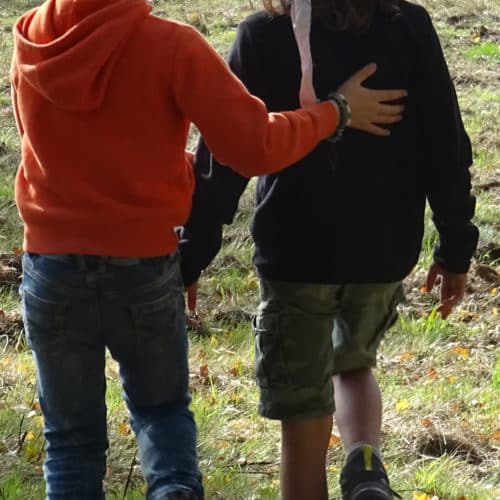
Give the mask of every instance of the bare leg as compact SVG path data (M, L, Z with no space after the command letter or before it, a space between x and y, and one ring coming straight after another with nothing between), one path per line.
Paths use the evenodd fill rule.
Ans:
M281 500L328 500L326 473L326 457L332 426L332 416L326 416L312 419L293 421L282 421L281 488Z
M369 444L376 448L380 447L381 436L382 404L379 387L371 369L364 369L356 371L349 372L333 376L336 411L336 420L344 445L347 455L354 445L360 443Z

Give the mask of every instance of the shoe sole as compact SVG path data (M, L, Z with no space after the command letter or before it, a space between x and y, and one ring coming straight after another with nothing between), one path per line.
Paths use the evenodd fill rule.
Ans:
M376 483L364 483L366 484L359 485L353 492L349 499L350 500L393 500L394 498L392 494L378 484Z

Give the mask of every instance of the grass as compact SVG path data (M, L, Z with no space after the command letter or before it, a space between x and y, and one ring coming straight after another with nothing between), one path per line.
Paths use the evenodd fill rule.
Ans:
M496 62L500 61L500 45L496 43L489 42L485 42L477 45L466 50L465 56L474 59L482 59L487 61Z
M499 59L500 5L483 0L429 0L425 2L434 17L456 86L466 126L474 146L473 182L478 197L477 222L481 229L481 240L466 299L449 321L443 321L432 312L438 297L421 293L436 236L428 216L421 260L406 282L408 299L401 307L401 320L388 335L379 356L378 373L384 397L384 455L394 486L406 499L483 500L500 497L500 420L500 357L498 353L500 296L498 292L499 241L500 107ZM248 317L258 304L257 281L251 264L252 246L246 225L253 206L253 182L241 202L236 222L225 230L224 248L201 281L200 299L205 323L204 335L192 334L190 359L193 406L200 431L199 451L208 499L278 499L279 425L256 416L258 396L253 369L253 338ZM0 500L42 499L44 489L41 474L44 441L41 435L42 418L35 394L34 370L29 352L19 336L19 306L15 287L0 283ZM18 14L39 2L23 0L13 0L0 6L0 254L20 246L22 231L13 199L13 182L19 159L19 146L8 93L8 69L12 47L10 27ZM106 369L110 448L106 483L109 499L123 499L130 470L132 474L126 497L130 500L144 498L144 487L135 457L135 440L129 427L116 364L110 359ZM239 21L258 6L258 1L216 0L154 1L155 13L194 24L223 55L227 53ZM332 438L328 461L330 496L339 497L337 481L343 458L339 440Z

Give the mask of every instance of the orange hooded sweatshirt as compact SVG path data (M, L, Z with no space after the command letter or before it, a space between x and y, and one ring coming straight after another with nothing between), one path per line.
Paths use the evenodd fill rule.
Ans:
M152 16L146 0L47 0L44 4L21 17L15 25L15 49L12 68L13 99L22 145L22 160L16 180L16 199L25 227L24 250L36 253L72 253L132 257L147 257L173 253L179 244L173 228L184 224L189 214L193 187L192 168L184 150L190 123L196 124L214 155L246 176L275 172L297 161L333 132L337 123L337 112L329 102L294 112L268 114L263 103L251 95L231 73L224 62L196 30L186 25Z

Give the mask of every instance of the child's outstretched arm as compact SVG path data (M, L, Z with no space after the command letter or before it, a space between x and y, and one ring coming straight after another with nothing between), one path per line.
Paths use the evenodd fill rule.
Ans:
M321 141L332 135L338 124L338 114L336 106L329 102L316 104L307 109L288 112L268 114L265 104L259 99L250 95L242 84L229 70L225 63L196 30L184 27L177 39L177 57L172 67L174 97L182 113L195 123L200 130L210 150L220 163L229 165L243 175L250 176L276 172L304 157ZM397 90L381 91L372 91L361 86L361 82L372 72L374 68L366 68L342 85L342 89L352 109L352 122L358 124L358 128L374 133L386 133L375 128L374 123L392 123L401 119L399 113L388 115L386 102L403 97L406 92Z

